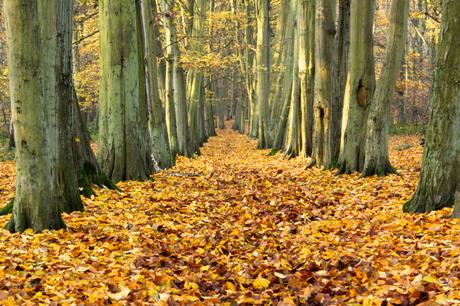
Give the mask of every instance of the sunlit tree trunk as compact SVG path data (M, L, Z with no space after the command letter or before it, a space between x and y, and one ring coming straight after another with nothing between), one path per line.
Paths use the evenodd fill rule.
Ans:
M55 176L57 131L50 131L47 121L51 107L55 102L58 94L56 86L52 92L44 88L52 88L47 82L52 78L59 78L55 72L52 76L45 76L43 69L46 64L54 60L58 53L57 38L57 1L49 1L40 5L37 0L7 0L4 4L8 42L8 57L12 114L16 144L16 194L12 217L6 227L13 232L21 232L29 228L39 232L48 229L58 229L66 227L61 217L61 208L58 201L58 181ZM53 37L54 42L44 42L44 37ZM44 25L43 20L50 20Z
M269 132L269 104L270 74L269 51L270 47L269 40L269 22L270 0L256 0L257 33L256 62L257 60L257 86L256 91L258 111L258 148L261 149L269 148L271 144Z
M339 0L339 7L336 39L337 45L337 50L336 83L334 106L333 105L334 111L332 114L332 140L333 138L331 149L333 159L337 162L340 152L341 124L343 113L344 96L348 73L348 62L350 39L350 10L351 0Z
M143 41L144 52L148 100L149 104L149 125L153 154L160 168L169 168L174 164L175 152L171 152L168 140L168 134L166 124L165 112L160 97L157 69L156 54L158 40L156 35L155 26L155 20L152 11L152 7L156 7L156 0L141 0ZM177 131L174 146L175 151L177 151ZM174 101L172 101L172 110L175 115L174 105ZM176 122L174 122L174 128L176 128Z
M257 124L258 120L257 115L257 102L255 94L255 75L254 71L255 63L255 55L253 49L255 48L254 33L253 21L254 9L252 2L249 0L245 0L244 4L246 13L247 23L245 29L245 41L246 47L244 52L245 62L245 69L246 67L245 76L245 82L248 99L249 128L248 133L249 136L254 138L257 137L258 128Z
M376 90L369 111L369 116L367 124L367 135L364 167L362 176L370 176L376 174L380 176L395 172L395 170L391 165L388 154L388 138L391 115L391 104L397 80L401 67L403 53L406 39L407 31L408 1L404 0L393 0L391 6L390 27L388 33L387 44L385 52L384 65L379 79L376 86Z
M177 126L177 120L175 105L175 88L174 79L175 59L174 46L177 42L172 39L176 39L173 13L174 11L174 0L164 0L162 8L164 19L164 26L166 50L166 54L165 83L164 81L165 87L164 101L166 113L166 124L171 153L176 154L179 150Z
M99 106L100 110L99 123L100 133L98 155L102 168L114 181L127 180L146 180L152 172L151 148L148 129L148 110L145 92L145 79L140 78L144 69L143 58L141 58L140 45L141 33L138 22L136 3L119 0L100 0L101 56L101 86Z
M293 56L295 60L293 61L292 66L293 66L291 71L292 75L291 79L292 79L291 91L290 100L289 119L286 132L286 139L285 143L284 150L285 157L290 158L298 156L300 152L300 141L301 143L300 134L300 82L298 77L299 65L298 56L299 58L299 32L296 25L294 35L295 39L293 49ZM297 5L296 7L295 7L297 12Z
M460 1L442 1L442 13L441 38L437 53L436 73L433 85L433 90L431 98L430 117L426 135L426 139L420 178L416 191L412 199L404 205L403 210L407 212L427 212L441 209L454 204L455 193L460 191L460 82L460 41L457 36L460 31ZM458 216L458 209L453 215Z
M318 0L316 4L316 17L315 38L316 42L315 59L315 67L314 102L313 148L312 158L309 167L315 163L319 167L327 169L332 168L337 159L334 153L334 145L339 141L335 137L334 128L336 128L334 120L334 112L340 111L335 106L336 75L337 63L337 51L335 38L336 32L335 26L336 14L336 0Z
M300 130L301 144L300 155L305 157L311 155L312 151L313 110L314 74L314 68L315 30L315 1L311 0L302 0L298 9L299 35L299 65L300 93Z
M189 110L188 117L192 144L195 151L199 153L199 148L207 139L204 120L204 94L203 83L204 77L202 72L197 69L193 69L191 72L189 92L190 101L189 102ZM192 36L193 38L191 45L192 50L197 53L202 53L204 45L204 26L206 18L207 6L207 0L198 0L195 6L194 15Z
M366 133L368 110L371 103L375 88L375 79L373 49L373 25L375 5L375 0L362 0L358 1L352 1L351 6L350 29L349 72L345 92L342 123L342 131L339 163L338 167L339 169L338 173L350 173L362 170L364 165Z

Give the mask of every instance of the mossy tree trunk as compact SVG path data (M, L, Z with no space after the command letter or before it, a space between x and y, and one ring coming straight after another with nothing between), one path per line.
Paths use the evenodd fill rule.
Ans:
M244 37L246 46L244 53L245 61L245 82L248 99L248 105L249 125L248 136L255 138L257 135L258 128L257 125L258 120L257 117L257 102L255 94L255 75L254 71L255 63L255 54L253 50L255 49L254 30L253 23L254 7L251 1L245 0L244 4L247 21L245 29L245 33Z
M50 133L48 121L50 106L55 103L57 95L57 87L52 91L48 90L50 84L46 83L51 76L44 76L43 66L53 60L58 52L56 43L45 43L43 35L57 39L57 1L48 1L40 6L37 0L7 0L4 4L8 42L8 63L10 71L10 83L12 115L16 142L16 194L12 217L7 226L11 232L21 232L29 228L38 232L48 229L59 229L65 227L61 214L57 193L58 189L55 171L56 167L56 154L52 151L56 148L57 132ZM54 26L42 24L42 19L50 18L54 20ZM52 78L58 79L55 70Z
M135 2L116 0L100 0L101 62L101 86L99 107L100 111L99 119L100 137L98 156L102 169L115 181L126 180L146 180L152 172L153 164L151 157L151 148L148 127L148 110L145 91L145 78L141 78L144 66L140 50L141 29L139 27L137 11Z
M318 0L316 4L316 16L315 37L316 41L315 60L315 64L314 105L313 146L312 158L309 166L316 164L319 168L329 169L333 167L337 159L334 150L335 143L339 143L339 139L335 138L335 131L334 112L340 111L335 106L336 75L337 67L337 48L335 39L336 31L335 23L336 21L336 1L332 0Z
M270 0L256 0L257 33L256 59L257 67L257 85L256 90L258 113L258 149L264 149L269 148L271 144L269 121L269 100L270 78L270 60L269 25Z
M375 88L375 78L373 48L373 25L375 6L375 0L361 0L351 2L350 29L349 72L345 91L342 124L342 130L340 146L339 168L338 173L349 173L362 171L364 164L367 120L369 105L371 104Z
M153 15L152 8L156 8L156 0L141 0L142 24L143 41L145 61L145 66L147 81L147 90L149 106L149 127L153 154L160 168L168 168L174 165L175 161L175 152L172 152L168 140L168 133L166 123L165 111L161 102L158 79L158 73L156 53L158 49L158 42L157 33L155 25L155 16ZM177 152L177 131L174 145ZM174 113L174 100L172 106Z
M369 116L367 124L367 136L365 152L365 162L362 175L365 177L376 174L380 176L396 172L390 162L388 154L388 146L389 128L391 117L391 104L398 76L401 68L402 60L407 33L408 1L402 0L393 0L391 5L390 20L390 28L389 28L383 68L379 79L377 83L373 101L369 110Z
M460 1L443 1L442 6L441 38L437 53L436 75L434 79L430 110L429 123L427 129L420 179L413 198L403 206L403 211L422 213L441 209L454 204L455 193L460 191L460 55L460 41L457 36L460 31ZM458 213L456 209L455 215Z

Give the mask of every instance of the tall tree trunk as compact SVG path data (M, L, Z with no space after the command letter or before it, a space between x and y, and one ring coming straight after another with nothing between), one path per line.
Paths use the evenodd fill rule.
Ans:
M16 196L12 216L7 226L11 232L21 232L29 228L38 232L48 229L60 229L66 227L61 217L61 210L56 193L58 188L55 173L56 162L52 150L58 138L52 139L47 121L49 106L56 101L57 91L55 86L53 92L43 89L50 86L46 83L51 76L44 76L43 68L58 52L56 43L44 43L44 37L52 37L57 38L56 1L48 1L39 8L38 0L7 0L4 7L8 41L8 64L10 71L10 85L12 114L16 144ZM54 19L54 26L42 24L44 17ZM54 78L58 77L55 72Z
M460 41L457 36L460 31L460 1L442 1L442 13L441 38L437 53L437 67L431 99L430 116L426 137L426 141L422 163L422 168L419 182L413 198L402 207L405 212L427 212L441 209L454 204L456 190L460 189L460 68Z
M289 118L286 134L286 141L285 145L284 150L285 157L290 158L298 156L300 152L300 141L301 143L300 134L300 82L298 77L299 65L298 56L299 58L299 32L296 25L295 30L295 40L293 48L294 52L293 56L294 58L292 70L292 79L290 103ZM296 9L297 12L297 6Z
M375 78L373 48L373 24L375 5L375 0L362 0L358 1L352 1L351 6L350 31L349 72L345 92L342 125L342 131L339 164L339 169L338 173L351 173L357 171L362 171L364 164L367 118L368 110L371 103L375 88Z
M248 99L249 128L248 133L249 136L254 138L257 137L257 133L258 129L257 124L258 119L257 118L255 88L255 76L254 72L255 58L253 50L255 45L254 38L254 31L253 22L254 8L251 1L245 0L244 4L245 8L247 23L245 29L245 43L246 47L244 52L245 62L245 82Z
M283 54L279 55L284 57L280 61L280 65L284 71L279 71L279 79L277 82L272 104L273 104L271 118L273 133L272 154L283 148L283 144L287 130L287 126L292 97L292 92L293 78L298 76L293 73L294 67L298 64L295 56L296 32L296 21L298 5L296 1L293 1L285 13L290 17L284 29L287 33L284 35L285 41L281 42L285 45Z
M45 39L46 44L53 43L57 43L57 52L53 61L54 65L45 64L44 70L49 70L45 73L52 75L55 68L56 74L55 84L50 84L51 87L57 86L57 94L56 105L50 111L49 122L53 122L56 124L57 136L57 142L55 147L57 160L56 163L57 192L58 200L62 206L62 210L68 213L75 211L82 211L84 207L80 197L80 193L78 189L79 181L77 167L75 160L80 157L73 155L76 153L68 149L72 147L72 127L69 123L71 120L71 112L75 102L73 76L72 46L73 24L73 1L56 1L56 17L43 16L44 22L50 22L50 28L57 27L57 37L52 37L56 34L49 31L49 39ZM42 11L48 10L47 5L43 2L38 5L43 6ZM46 46L46 50L52 50L52 46ZM50 88L52 92L55 88Z
M312 151L313 114L314 73L315 25L315 1L311 0L301 1L298 11L299 33L299 65L300 93L300 121L301 119L300 128L301 146L300 155L306 157L311 155Z
M149 126L152 148L154 157L160 168L168 168L174 165L175 157L175 152L171 152L168 140L168 136L165 113L160 97L158 78L156 57L158 48L158 43L157 32L155 28L155 20L152 12L152 8L156 8L156 0L141 0L143 42L145 61L145 66L147 81L147 90L149 106ZM177 152L177 131L174 145ZM172 106L174 113L174 100Z
M334 155L334 147L338 139L335 139L334 113L339 111L335 106L336 74L337 64L336 43L335 39L336 31L335 27L336 13L336 0L318 0L316 7L316 25L315 32L316 46L315 53L316 59L315 64L314 105L313 146L312 159L309 166L312 166L315 162L318 167L326 169L332 168L338 157Z
M191 139L195 151L199 153L199 148L207 139L204 122L204 114L203 85L203 73L197 69L193 69L191 73L189 92L190 101L189 114L188 114ZM199 0L196 4L194 12L195 12L192 34L194 38L191 44L191 47L193 51L199 54L203 53L204 41L204 26L206 18L207 7L207 0Z
M367 134L364 169L362 174L364 177L376 174L380 176L395 172L395 170L391 165L388 154L388 139L391 116L391 104L396 85L396 81L400 72L407 31L408 1L404 0L393 0L391 6L390 27L388 33L387 46L385 52L384 65L379 79L376 86L376 90L369 111L369 118L367 124Z
M339 0L339 8L338 25L336 37L337 45L337 67L336 72L337 74L334 105L334 111L332 115L332 146L331 148L333 159L337 161L340 153L341 122L343 114L342 112L344 101L344 96L348 73L348 62L350 39L350 10L351 0Z
M269 133L269 104L270 74L269 51L270 47L269 40L269 22L270 0L256 0L257 33L256 62L257 60L257 86L256 90L258 111L258 148L261 149L269 148L271 144L270 134Z
M141 36L135 2L127 2L120 0L100 0L101 51L101 85L99 109L100 113L99 119L100 137L98 157L103 170L115 181L126 180L144 180L148 178L152 171L151 149L148 128L148 110L145 92L145 78L140 78L144 69L143 60L139 49Z

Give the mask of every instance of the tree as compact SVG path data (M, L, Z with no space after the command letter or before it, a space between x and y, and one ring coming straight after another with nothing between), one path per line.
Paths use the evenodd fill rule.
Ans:
M388 152L388 140L390 119L391 103L397 79L401 68L402 58L406 41L407 29L408 1L402 0L393 0L391 6L390 21L390 25L385 53L384 65L379 79L376 86L376 90L369 111L369 116L367 124L367 137L365 151L365 161L362 176L370 176L376 174L381 176L396 172L389 161Z
M141 33L135 2L118 0L100 0L101 61L101 67L100 114L99 119L100 137L98 158L104 171L115 181L126 180L144 180L148 178L152 171L151 149L148 128L148 110L145 91L145 81L144 68L141 47Z
M375 0L363 0L361 1L352 1L351 5L350 30L349 71L345 92L342 122L342 130L340 146L340 154L338 168L338 173L350 173L362 170L364 165L366 133L366 128L369 106L372 101L375 88L375 78L373 48L373 22L375 6Z
M426 138L420 178L416 191L411 200L404 204L403 208L404 212L427 212L441 209L454 204L455 192L460 192L460 67L460 41L457 36L460 31L460 1L442 1L442 21L440 42L437 53L437 65L433 86L433 90L431 98L430 118L426 134ZM454 215L458 216L456 211Z
M178 42L174 17L174 0L162 0L162 13L164 17L164 24L166 48L166 60L172 62L172 74L173 96L168 98L174 99L174 107L170 111L175 111L175 115L177 138L177 153L181 155L190 157L195 153L199 153L199 147L193 147L188 121L188 117L186 91L184 72L180 64L180 51L178 46ZM167 73L171 73L171 69L168 69ZM168 114L168 110L167 108L167 117L172 114ZM167 78L171 79L171 75Z
M314 73L315 62L314 58L315 48L315 1L311 0L303 0L300 5L298 18L299 26L299 68L300 90L300 116L301 121L300 125L301 143L301 147L300 154L305 157L311 155L312 151L313 112Z
M333 113L339 111L339 107L335 105L336 75L337 64L336 43L335 39L336 31L335 25L336 19L336 0L318 0L316 4L316 17L315 38L316 42L315 57L315 64L314 105L313 144L313 149L312 158L308 166L315 164L326 169L332 168L337 159L334 148L340 140L335 138L335 131L338 127L334 119Z
M269 41L269 22L270 0L256 0L257 35L256 55L257 71L257 81L256 92L258 111L258 148L262 149L269 148L271 144L271 141L269 131L269 100L270 76L269 50L270 46Z
M57 146L57 135L59 131L51 130L47 120L50 111L58 96L57 87L47 84L51 78L59 79L57 74L45 75L45 66L56 59L58 48L56 41L58 35L57 22L58 14L57 1L38 2L37 0L7 0L4 9L6 18L8 39L8 59L10 71L10 84L14 130L16 143L16 167L17 177L15 202L11 219L7 227L11 232L21 232L28 228L38 232L47 229L58 229L66 227L61 217L61 210L56 193L58 189L58 182L55 171L56 167L55 154L52 150ZM46 41L47 37L52 37L54 41Z
M168 168L174 165L175 159L175 152L171 152L168 140L168 134L165 117L165 112L160 97L156 57L156 53L158 41L154 15L152 11L153 7L156 11L156 0L141 0L143 44L145 61L145 68L147 80L147 92L149 111L149 127L154 158L158 163L160 168ZM172 145L175 146L175 151L177 151L177 137ZM172 106L172 110L175 114L173 101ZM167 102L167 107L170 106Z

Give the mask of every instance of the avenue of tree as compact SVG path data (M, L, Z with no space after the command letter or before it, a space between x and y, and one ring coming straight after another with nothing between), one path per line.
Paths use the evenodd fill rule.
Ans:
M233 129L258 140L258 149L271 149L271 155L279 152L290 158L299 156L307 158L306 168L337 169L338 176L358 172L364 177L398 173L389 160L388 143L394 94L399 91L398 85L408 43L409 0L387 0L388 29L385 33L384 51L377 70L375 51L375 21L377 0L280 0L274 11L271 0L235 0L222 2L214 0L106 0L94 1L99 21L98 32L100 39L100 78L97 109L98 147L96 156L91 147L91 139L75 85L75 74L79 67L76 55L81 38L76 35L76 3L71 0L3 0L3 6L6 29L12 124L16 154L17 180L16 197L10 205L13 214L7 226L11 232L21 232L29 228L39 231L66 227L60 213L84 210L80 193L87 197L93 193L93 186L116 188L115 182L129 180L147 180L154 172L174 166L177 155L189 157L200 154L200 147L224 125L226 117L234 117ZM431 87L429 115L420 180L413 198L403 206L404 211L421 213L455 205L454 216L460 217L460 39L460 1L444 1L440 4L441 28L431 49L435 71ZM214 16L228 9L227 24L219 24ZM208 51L224 54L223 58L199 60ZM233 36L227 46L225 38L219 39L222 33ZM231 106L225 101L230 91L233 97ZM230 25L235 31L224 31Z

